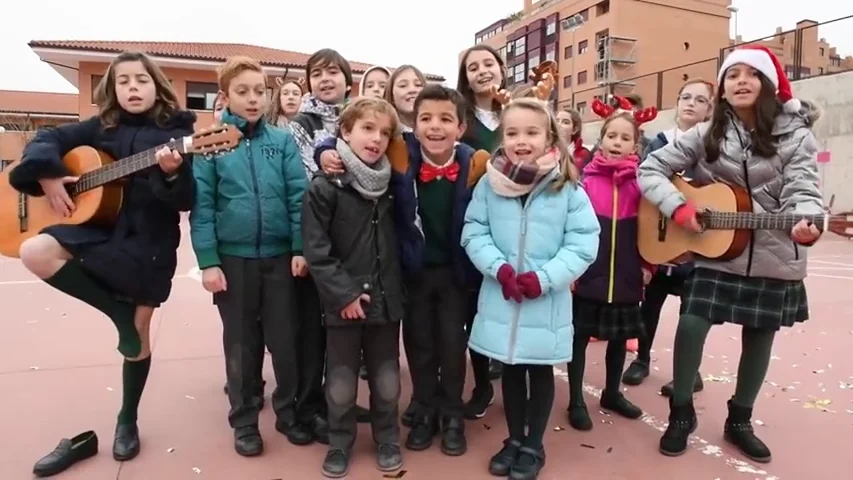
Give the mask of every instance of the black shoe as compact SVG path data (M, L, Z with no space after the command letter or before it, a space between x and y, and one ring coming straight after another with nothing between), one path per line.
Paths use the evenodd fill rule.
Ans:
M323 475L328 478L341 478L346 476L349 471L349 455L348 453L338 449L332 449L327 452L323 463L322 470Z
M326 445L330 444L328 434L329 427L327 419L322 414L317 414L310 421L307 426L313 437L316 442Z
M643 413L641 409L625 398L625 397L621 392L617 391L611 393L606 390L602 392L600 403L601 409L612 411L626 418L633 419L637 419L641 417Z
M522 443L516 440L506 439L504 442L504 446L498 453L491 457L489 464L489 473L494 476L505 477L509 475L512 467L516 461L521 444Z
M361 365L359 369L359 377L363 380L367 380L368 378L368 374L367 369L365 365Z
M436 433L436 421L434 417L430 415L421 415L416 421L415 426L410 430L405 443L406 448L410 450L417 451L425 450L431 447Z
M523 446L519 448L519 452L515 462L511 467L509 475L510 480L533 480L537 479L539 473L545 465L545 453L543 448L538 450Z
M234 447L236 452L240 455L246 457L250 457L260 455L263 451L264 446L262 438L257 426L253 425L254 426L239 427L234 430Z
M567 415L570 426L576 430L583 431L590 431L593 427L593 423L588 412L586 404L582 402L581 403L572 405L571 403L567 409Z
M491 360L489 364L489 368L488 372L490 380L499 380L502 376L503 368L503 364L497 361Z
M660 392L662 396L668 397L672 397L674 392L674 388L672 380L671 381L663 386L662 385ZM698 393L704 390L704 384L700 373L697 372L697 375L694 382L693 393Z
M464 454L467 450L467 443L465 435L465 426L463 418L446 417L442 422L441 428L442 430L441 451L446 455L451 456L459 456Z
M369 409L356 405L356 417L357 423L371 423L371 414Z
M725 440L737 447L744 456L759 463L769 463L772 458L769 448L756 436L751 421L752 409L735 405L731 399L728 402L728 409L729 413L725 423L724 432L724 436Z
M304 425L298 422L292 422L288 424L278 421L276 421L275 427L277 431L286 436L287 440L293 445L302 446L308 445L314 442L314 438L310 430Z
M698 422L693 404L692 399L685 405L678 406L673 404L673 400L670 396L669 402L670 406L669 423L659 443L659 451L664 455L673 457L682 455L686 451L689 435L695 431L698 425Z
M494 401L494 389L490 382L486 387L481 389L475 388L470 399L464 407L464 417L470 420L475 420L483 417L485 414L488 407L492 405Z
M138 429L136 424L118 424L116 428L113 446L113 458L118 461L127 461L136 457L140 451L140 440L138 434Z
M649 376L649 362L644 360L636 359L629 366L623 374L622 379L622 383L633 386L641 385L645 378Z
M409 428L413 428L416 422L417 417L419 409L419 404L414 400L414 396L410 402L408 406L405 410L401 416L401 424Z
M38 460L33 467L33 474L37 477L46 477L58 474L64 471L76 463L94 456L98 453L98 438L94 431L87 431L76 436L70 439L62 439L54 451Z
M377 469L383 472L392 472L400 469L403 464L402 452L398 445L390 444L379 444L377 447Z

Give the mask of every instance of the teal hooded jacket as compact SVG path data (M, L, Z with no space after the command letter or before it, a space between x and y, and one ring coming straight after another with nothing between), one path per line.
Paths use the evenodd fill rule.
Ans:
M194 204L190 217L192 244L200 270L220 265L220 255L248 258L268 258L288 253L302 255L301 215L302 199L308 184L297 145L291 133L268 124L261 118L253 127L244 119L224 110L222 118L223 123L237 126L244 135L235 149L215 155L194 155L193 172L196 183Z

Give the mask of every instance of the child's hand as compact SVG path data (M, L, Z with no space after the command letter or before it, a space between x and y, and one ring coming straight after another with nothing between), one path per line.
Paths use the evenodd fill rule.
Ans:
M168 147L164 147L155 152L155 158L157 161L159 166L164 173L170 175L174 173L182 163L183 159L177 151L172 150Z
M227 290L227 284L225 276L220 267L209 267L211 268L204 269L202 273L202 284L205 290L212 293L222 292Z
M320 164L323 171L327 174L340 174L344 173L343 163L337 151L333 150L327 150L320 154Z
M525 272L517 276L517 283L522 294L529 299L535 299L542 295L542 289L538 277L535 272Z
M811 245L820 237L821 233L819 229L814 225L803 219L798 222L793 228L791 232L791 237L793 241L801 245Z
M366 319L366 315L362 306L362 302L369 303L371 298L366 294L361 294L359 297L342 310L341 315L343 319L353 320L362 319Z
M673 214L672 217L676 224L691 231L698 233L702 233L702 228L699 224L697 218L697 211L692 203L688 202L677 208Z
M648 269L644 268L642 269L643 279L643 283L644 285L648 285L652 279L653 275L653 272Z
M506 301L512 299L518 303L522 303L523 297L518 284L516 273L512 266L506 263L498 269L496 277L502 288L502 292Z
M292 276L297 277L305 277L308 272L307 262L303 256L293 256L291 262L291 268Z

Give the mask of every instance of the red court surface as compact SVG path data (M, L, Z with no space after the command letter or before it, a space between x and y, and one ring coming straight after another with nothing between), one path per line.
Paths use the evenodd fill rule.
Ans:
M142 454L124 465L113 461L110 451L115 418L121 402L120 364L114 331L109 321L31 277L16 260L0 259L0 301L3 307L0 325L0 424L7 433L0 454L0 479L30 479L32 463L55 447L60 438L95 428L101 439L101 453L54 478L98 480L177 480L188 479L257 480L322 478L319 468L325 451L323 446L294 447L273 429L274 417L268 406L261 417L266 450L263 456L245 460L232 451L232 435L226 420L227 401L222 391L224 376L220 321L212 303L193 273L194 259L185 241L171 299L156 314L152 330L154 362L140 412ZM756 430L773 450L774 462L761 466L747 461L721 439L726 400L733 392L739 352L739 330L731 325L714 329L709 339L702 368L707 388L695 399L700 423L689 452L680 458L664 458L656 450L668 413L666 400L656 392L671 376L671 348L678 304L674 298L667 302L654 355L654 371L643 386L625 389L627 395L648 413L640 420L633 421L600 414L596 398L603 383L603 344L592 344L589 350L587 400L597 425L591 433L574 432L566 423L567 386L564 373L558 374L557 395L545 444L549 460L541 479L809 479L842 478L853 468L849 447L853 429L853 365L851 358L853 303L853 243L828 237L812 249L808 282L812 319L802 326L779 333L767 382L755 410ZM385 477L375 469L369 428L361 425L350 479L402 478L406 480L490 478L485 466L507 433L499 397L484 419L468 424L469 453L457 458L444 457L436 447L425 452L405 452L405 473ZM408 373L404 370L403 406L409 395ZM359 397L366 405L367 389L363 382ZM271 390L272 378L268 361L265 375Z

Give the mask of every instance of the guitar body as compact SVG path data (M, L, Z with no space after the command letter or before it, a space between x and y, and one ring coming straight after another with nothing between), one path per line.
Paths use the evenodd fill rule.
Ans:
M71 217L64 218L56 214L52 209L46 197L35 197L23 195L10 186L9 174L20 162L16 162L9 165L0 175L0 254L18 259L20 246L24 241L36 235L45 227L61 224L78 225L88 223L103 225L112 225L117 218L122 204L123 188L121 182L113 182L84 192L72 198L77 208ZM80 146L68 152L61 160L72 176L77 176L96 170L115 161L105 153L89 146Z
M747 247L751 238L751 230L740 230L710 229L700 233L694 233L676 224L672 219L665 216L653 204L642 198L638 214L638 245L641 256L648 262L655 265L667 263L685 255L697 254L703 257L719 260L726 260L738 257ZM748 192L741 188L721 183L716 183L701 187L695 187L680 177L674 177L672 182L696 208L700 212L707 210L722 212L752 212L751 200Z

